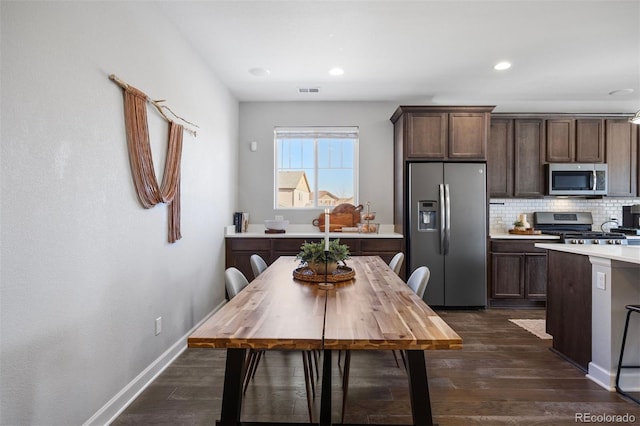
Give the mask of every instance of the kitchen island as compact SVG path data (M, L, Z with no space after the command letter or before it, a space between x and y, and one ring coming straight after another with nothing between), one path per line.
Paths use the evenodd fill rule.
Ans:
M554 337L554 348L566 348L569 352L577 348L575 343L566 344L565 340L572 338L581 331L578 327L585 326L584 333L590 333L590 354L586 353L586 361L580 360L580 350L575 351L578 355L563 353L577 364L587 366L587 377L610 391L615 391L615 380L626 313L625 304L640 304L640 246L584 245L538 243L534 246L556 253L575 255L579 263L579 258L587 259L591 266L590 281L588 272L585 279L580 279L574 274L568 277L566 268L550 266L548 285L556 288L550 288L547 297L548 315L555 315L554 324L561 312L563 322L575 324L574 333L564 333L561 328L548 330ZM640 364L640 327L636 320L630 327L628 334L625 364ZM625 370L621 384L624 389L636 391L640 390L640 370ZM565 295L563 300L554 299L554 294ZM590 316L581 311L586 307L590 312Z

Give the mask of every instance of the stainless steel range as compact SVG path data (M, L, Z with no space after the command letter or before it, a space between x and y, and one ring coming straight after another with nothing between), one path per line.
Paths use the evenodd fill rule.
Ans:
M593 222L592 216L590 212L534 212L534 228L541 231L546 234L555 235L560 237L560 243L569 244L583 244L587 245L592 244L626 245L628 243L625 235L621 233L593 231L591 230Z

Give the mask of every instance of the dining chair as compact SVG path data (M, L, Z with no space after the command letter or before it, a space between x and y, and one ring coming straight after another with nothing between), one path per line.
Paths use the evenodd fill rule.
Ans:
M309 418L310 422L313 422L312 407L312 397L315 398L315 382L313 378L313 357L311 351L302 351L303 364L304 370ZM230 300L243 290L249 283L245 276L241 271L234 267L230 267L225 270L224 276L225 278L225 286ZM250 381L254 376L264 351L260 350L249 349L245 365L245 374L243 380L243 393L246 393L247 388ZM252 255L250 260L253 272L256 274L254 267L254 256L260 258L255 262L258 269L260 268L260 259L265 265L264 269L260 270L256 276L266 269L266 264L259 255Z
M392 258L389 263L390 270L391 268L395 274L399 276L401 268L403 264L404 258L404 253L398 251ZM399 364L395 349L392 352L396 364L399 369ZM342 351L338 351L338 364L340 364L341 357L342 355Z
M420 266L410 276L406 283L418 297L423 298L430 276L430 272L429 268L425 266ZM343 375L343 381L342 385L343 389L343 399L341 421L344 425L345 421L346 404L348 387L351 351L347 350L345 356ZM400 351L405 368L406 370L406 361L404 351Z
M267 264L261 256L257 254L253 254L250 258L250 262L252 271L255 279L256 278L257 278L259 274L260 274L267 268Z
M393 271L396 275L400 276L400 272L403 264L404 258L404 253L398 251L393 257L390 261L389 266ZM392 353L397 367L400 367L398 360L397 353L396 355L396 350L393 350Z
M245 380L243 386L243 392L246 392L249 382L255 375L256 370L264 352L265 351L259 350L257 351L250 348L249 352ZM250 264L254 278L256 278L267 268L267 264L261 256L257 254L250 255Z
M234 297L249 284L249 282L241 271L234 267L230 267L225 270L224 275L225 281L225 285L229 299L230 300Z
M414 271L411 275L407 281L407 285L413 290L416 295L422 299L424 295L430 276L430 269L426 266L421 266Z
M400 275L400 272L403 264L404 258L404 254L401 252L397 252L393 257L389 263L389 267L398 275Z
M232 299L244 289L249 283L245 276L241 271L234 267L229 267L224 271L225 287L230 301ZM245 364L244 389L246 392L246 386L248 385L249 379L254 369L254 365L257 366L256 361L259 361L259 351L255 351L250 348Z

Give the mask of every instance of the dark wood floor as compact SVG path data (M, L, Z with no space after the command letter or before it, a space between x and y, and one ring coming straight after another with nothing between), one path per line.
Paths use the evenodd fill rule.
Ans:
M576 415L635 415L635 422L640 424L640 406L602 388L584 377L584 373L550 351L550 340L542 340L509 322L508 318L544 318L544 310L503 310L492 309L484 311L442 311L438 313L463 337L464 349L459 351L427 351L426 355L434 422L443 425L576 425ZM224 350L188 349L170 366L119 416L114 425L146 424L187 425L213 425L220 411L225 354ZM391 352L353 352L351 368L346 422L380 424L411 423L407 379L404 369L397 368ZM300 353L269 352L263 360L244 400L242 418L246 421L270 421L307 422L308 418ZM341 409L340 368L334 368L333 391L333 420L339 422ZM314 418L318 417L320 388L318 384Z

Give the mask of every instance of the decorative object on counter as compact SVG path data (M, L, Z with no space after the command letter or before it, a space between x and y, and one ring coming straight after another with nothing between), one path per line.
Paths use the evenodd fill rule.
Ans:
M363 209L363 205L361 204L357 206L347 203L343 203L338 205L333 209L332 213L347 213L353 215L353 224L361 222L361 212Z
M286 232L286 230L284 229L279 230L273 229L265 229L264 233L267 234L285 234Z
M241 233L242 231L242 221L243 213L241 212L234 212L233 219L233 223L235 228L235 232L237 233Z
M376 213L370 211L370 202L366 202L366 213L362 217L366 223L358 223L358 232L363 233L378 233L379 227L379 223L371 223L371 221L375 219Z
M527 220L527 215L525 214L520 214L518 220L514 222L514 226L516 230L526 230L531 228L531 226Z
M509 230L509 234L530 235L539 235L543 232L539 230L535 230L531 228L527 229L518 229L514 228Z
M379 224L377 223L362 223L358 224L358 232L361 233L378 233L379 229Z
M341 228L341 232L344 233L358 233L359 231L357 226L351 227L347 227L345 226Z
M514 228L509 230L509 234L532 235L538 235L542 233L541 231L533 229L530 224L527 220L527 214L520 214L518 218L514 223Z
M263 220L266 228L265 233L285 233L286 229L289 224L289 220L285 220L281 217L277 217L276 219L271 219Z
M328 218L329 220L329 232L342 232L342 228L345 227L349 228L357 226L361 219L360 211L361 211L363 207L362 205L356 206L346 203L344 203L337 206L327 215L327 209L317 218L312 221L312 225L319 227L321 232L325 232L325 224Z
M618 224L618 222L617 218L611 218L611 219L604 221L600 226L600 230L603 232L610 232L612 231L612 227L613 226L609 225L609 229L605 230L605 225L610 224L615 224L617 228Z
M341 244L339 238L329 242L328 246L328 250L325 250L325 241L313 242L304 242L297 256L303 263L299 267L294 270L294 277L301 280L306 281L322 283L324 282L328 283L348 280L354 277L352 269L346 266L345 260L349 258L350 254L347 244Z
M243 212L242 215L242 232L246 232L245 233L248 231L249 221L249 213L245 212Z

